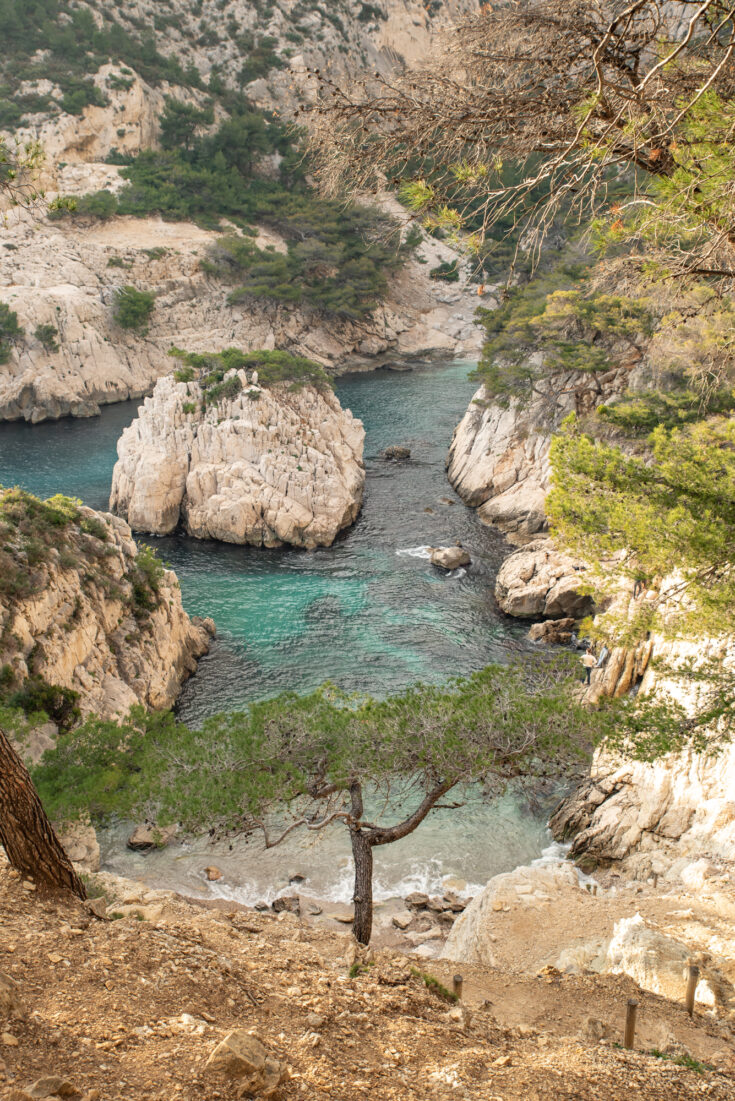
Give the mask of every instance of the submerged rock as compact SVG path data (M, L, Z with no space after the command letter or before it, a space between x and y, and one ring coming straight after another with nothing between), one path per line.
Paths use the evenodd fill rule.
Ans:
M409 447L395 445L391 445L381 452L381 457L386 460L393 461L407 461L411 456L411 451Z
M355 521L361 506L365 475L362 459L365 429L330 391L320 391L309 385L296 392L284 385L266 389L248 383L244 370L238 374L243 388L237 395L204 406L201 388L196 382L182 383L171 377L160 380L138 417L124 432L118 444L118 461L114 469L110 508L128 519L135 531L169 534L181 522L189 534L199 538L271 547L287 544L308 548L330 545L340 531Z

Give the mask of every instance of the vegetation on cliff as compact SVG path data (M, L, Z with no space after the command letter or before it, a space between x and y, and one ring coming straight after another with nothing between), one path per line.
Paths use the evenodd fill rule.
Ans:
M204 394L205 404L209 404L226 395L221 388L230 382L237 383L235 393L239 393L242 386L240 378L223 381L230 370L257 371L258 385L268 387L281 383L288 383L291 390L298 390L308 384L319 390L331 389L333 381L321 365L304 357L296 356L282 350L261 350L246 353L236 348L228 348L219 353L189 353L177 348L172 348L169 354L181 362L182 366L174 371L176 381L185 382L197 380Z
M139 621L144 621L158 604L163 567L152 548L141 546L131 569L121 578L106 568L106 560L120 553L111 541L109 529L103 520L76 500L60 495L41 500L19 488L7 489L0 487L0 706L32 715L44 714L66 729L80 718L76 691L47 683L35 668L37 653L33 650L26 660L28 675L20 675L13 660L17 655L19 643L12 630L14 613L25 601L40 597L51 583L54 572L76 571L82 593L98 590L111 600L122 600ZM78 602L70 611L70 622L74 622L80 611Z

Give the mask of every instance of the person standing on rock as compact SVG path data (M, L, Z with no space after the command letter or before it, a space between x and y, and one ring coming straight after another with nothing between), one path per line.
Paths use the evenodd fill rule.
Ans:
M597 664L597 660L594 655L591 646L588 646L586 651L581 659L582 664L585 670L585 682L587 686L591 683L591 671Z

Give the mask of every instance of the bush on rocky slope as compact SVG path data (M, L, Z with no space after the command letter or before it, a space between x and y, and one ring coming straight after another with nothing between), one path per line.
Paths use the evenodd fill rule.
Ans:
M219 353L189 353L173 347L169 353L184 365L173 373L177 381L186 382L197 379L204 393L205 402L209 404L216 399L215 390L223 381L227 373L232 370L256 370L258 374L258 385L267 387L286 382L291 384L291 390L299 390L306 384L321 390L332 388L332 380L323 368L314 361L279 350L262 350L245 353L235 348L229 348Z

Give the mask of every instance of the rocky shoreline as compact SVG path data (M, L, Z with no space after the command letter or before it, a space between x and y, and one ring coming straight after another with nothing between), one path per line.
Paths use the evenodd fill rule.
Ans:
M40 566L35 586L26 596L0 595L0 663L5 662L17 685L33 676L76 693L81 711L107 717L123 715L135 704L162 710L172 707L185 680L196 670L198 659L207 652L216 628L211 620L190 619L183 607L176 574L158 564L150 586L142 572L143 560L129 526L118 517L81 507L78 522L71 525L64 548L51 550L48 561Z

